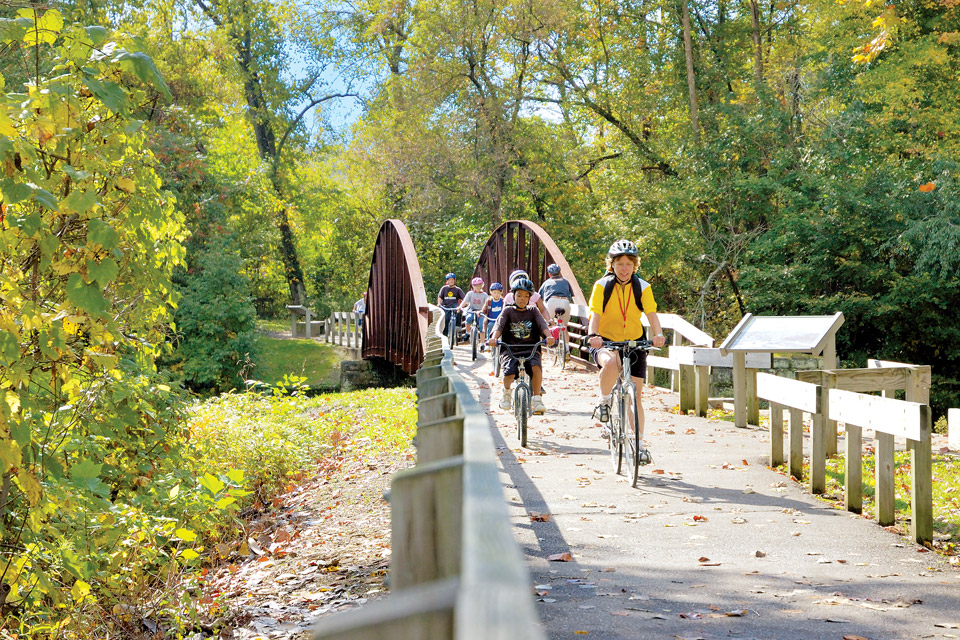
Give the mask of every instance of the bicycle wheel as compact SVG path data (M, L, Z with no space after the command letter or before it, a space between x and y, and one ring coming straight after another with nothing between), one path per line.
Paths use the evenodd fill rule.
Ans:
M617 411L621 414L624 431L624 443L623 448L626 461L625 475L631 480L631 486L636 486L638 475L639 466L637 433L635 428L636 420L635 389L627 387L621 395L621 405ZM631 423L631 413L633 421Z
M518 435L521 447L526 447L527 443L527 422L529 414L530 400L530 393L525 383L518 384L515 393L515 404L514 409L518 427Z
M475 361L477 359L478 347L478 335L477 324L475 321L471 326L471 353L472 361Z
M552 352L553 356L552 364L555 366L560 365L561 361L562 362L560 354L560 345L559 340L554 344L554 346L550 348Z
M621 416L617 408L620 403L620 399L622 395L619 383L614 389L611 396L611 405L609 409L610 417L608 424L609 434L608 445L611 457L612 465L615 473L619 474L621 470L623 451L623 428Z
M500 346L498 342L494 349L493 355L494 357L494 377L499 378L501 374Z
M449 343L450 348L453 349L456 345L456 314L450 314L447 325L445 328Z
M558 344L559 348L561 369L565 370L568 354L567 331L565 326L561 329Z

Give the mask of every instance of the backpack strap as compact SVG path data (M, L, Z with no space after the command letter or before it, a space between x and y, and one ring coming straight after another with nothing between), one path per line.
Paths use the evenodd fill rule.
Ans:
M600 280L603 284L604 289L603 296L603 310L605 310L607 304L612 294L615 285L617 281L615 274L611 272L607 272ZM633 290L633 295L636 306L641 312L643 311L641 299L643 288L643 281L634 273L631 283Z

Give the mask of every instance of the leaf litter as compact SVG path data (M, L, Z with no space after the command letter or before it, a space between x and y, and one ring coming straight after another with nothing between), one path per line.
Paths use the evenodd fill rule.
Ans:
M219 638L245 640L266 637L285 640L307 640L316 621L324 615L357 607L387 594L385 581L390 561L390 506L382 497L394 473L412 464L407 455L365 451L363 456L321 465L319 475L291 489L273 508L246 524L246 541L220 549L221 564L211 569L204 580L202 602L209 604L209 625L222 628Z

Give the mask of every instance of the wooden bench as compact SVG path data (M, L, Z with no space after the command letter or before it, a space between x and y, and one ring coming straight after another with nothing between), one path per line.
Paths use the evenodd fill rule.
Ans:
M298 335L298 321L299 317L305 317L305 337L309 339L312 337L313 322L312 321L313 311L309 308L303 305L285 305L290 312L291 330L291 334L295 339Z

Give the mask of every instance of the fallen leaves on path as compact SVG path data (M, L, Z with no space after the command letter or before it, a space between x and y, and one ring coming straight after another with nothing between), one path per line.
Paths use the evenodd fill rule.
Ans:
M385 578L390 560L390 507L381 497L395 472L411 464L407 457L391 454L378 461L370 458L343 460L321 466L322 474L292 489L279 501L279 505L246 525L246 542L221 550L224 562L205 577L200 602L207 607L207 621L224 629L222 636L240 640L266 637L293 640L305 640L317 619L328 613L353 608L386 594Z

